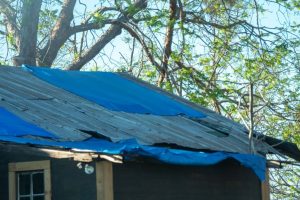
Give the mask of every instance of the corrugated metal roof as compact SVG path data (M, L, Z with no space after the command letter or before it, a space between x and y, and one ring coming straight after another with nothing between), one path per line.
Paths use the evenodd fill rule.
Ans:
M249 152L248 137L246 133L246 129L241 125L221 116L214 112L205 108L198 106L180 98L164 92L157 88L123 74L123 76L138 84L142 84L182 102L189 105L207 115L207 116L196 121L183 116L163 116L129 113L113 111L107 109L101 106L43 81L20 68L10 67L0 67L0 106L5 108L28 122L32 123L58 136L63 141L82 141L92 136L88 133L100 134L109 138L113 141L135 138L141 144L147 145L162 144L170 144L192 149L245 153ZM260 140L255 141L258 151L265 153L269 151L273 151L271 147Z

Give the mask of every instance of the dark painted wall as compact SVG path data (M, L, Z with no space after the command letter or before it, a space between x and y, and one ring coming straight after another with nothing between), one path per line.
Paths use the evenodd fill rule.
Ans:
M218 165L203 167L192 167L174 166L158 164L136 164L132 163L123 165L114 165L114 190L115 200L257 200L261 199L261 192L260 183L258 179L252 171L241 166L240 164L233 161L226 161Z
M78 163L68 159L51 159L51 173L52 195L52 200L96 200L96 196L95 173L88 175L84 173L83 169L78 169L76 165ZM48 158L40 156L32 156L16 153L9 153L0 151L0 200L8 200L8 163L11 162L36 161L39 160L49 160Z
M114 164L113 168L114 172L114 192L115 200L212 200L257 200L261 199L260 183L258 179L252 171L233 161L227 161L218 165L203 167L197 167L177 166L158 164L129 163L123 164ZM95 173L88 175L84 173L83 169L78 169L74 161L67 159L51 159L52 200L96 200L96 186ZM47 157L37 156L30 156L23 153L12 153L4 152L0 150L0 200L8 200L8 162L17 162L43 160L47 160Z

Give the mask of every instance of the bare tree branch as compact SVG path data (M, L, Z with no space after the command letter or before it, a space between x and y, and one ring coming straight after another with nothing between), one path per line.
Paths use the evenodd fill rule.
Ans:
M3 13L5 17L4 20L4 24L6 28L8 34L11 34L15 37L16 41L17 46L19 43L19 29L17 25L16 18L16 12L14 8L10 5L10 3L5 0L1 0L0 3L0 9L2 13Z
M121 34L122 30L122 28L118 25L113 24L97 41L94 45L85 52L83 54L80 58L74 61L68 68L68 70L80 70L83 66L84 65L95 57L103 48L117 36Z
M90 30L98 29L102 28L106 25L108 24L112 24L117 20L113 19L106 19L108 20L104 20L100 22L96 22L84 24L81 24L70 28L69 36L72 36L70 35L75 34L79 32L82 32Z
M120 26L125 30L133 37L138 40L142 47L145 52L148 59L154 67L156 67L158 71L162 71L163 70L160 65L155 59L150 49L144 40L140 37L138 33L129 26L127 24L123 23L119 23Z
M190 18L186 17L185 20L186 22L191 23L206 25L212 26L219 29L224 29L229 30L236 26L243 24L249 24L244 20L242 20L231 23L226 25L218 24L213 22L209 22L198 16L194 15L193 14L193 18Z
M69 70L80 70L83 66L84 65L94 58L106 45L116 37L122 33L122 27L117 23L118 24L113 23L110 27L97 41L94 45L85 52L69 66L68 67ZM133 6L136 8L133 12L124 11L123 16L119 17L117 21L124 22L129 21L133 16L134 15L141 10L146 8L147 6L147 0L136 0Z
M65 0L61 11L55 25L52 30L48 41L44 48L40 50L40 54L38 60L39 65L44 66L51 66L54 60L57 56L57 54L59 50L67 40L70 36L70 26L71 22L73 19L73 13L74 7L76 3L76 0Z
M167 27L165 40L164 45L164 50L162 62L162 70L160 73L159 78L157 84L160 87L166 76L167 75L169 58L171 54L172 50L171 51L172 44L174 27L176 19L177 1L178 0L170 0L169 3L169 10L170 14L168 23L168 27Z

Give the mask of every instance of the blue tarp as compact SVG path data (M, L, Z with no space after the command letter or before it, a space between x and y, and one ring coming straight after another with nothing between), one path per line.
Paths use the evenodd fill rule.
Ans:
M161 94L158 92L150 89L120 76L114 73L104 72L93 72L71 71L65 71L57 69L51 69L38 67L24 66L23 67L39 78L58 87L96 103L108 109L115 111L122 111L132 113L149 114L165 116L185 115L190 117L201 118L205 117L205 115L189 106L175 100L166 95Z
M52 138L56 138L56 136L36 126L25 121L12 113L1 107L0 108L0 135L15 136L22 136L29 135L43 137Z
M165 163L181 165L212 165L220 162L226 159L231 158L236 160L246 167L252 169L261 180L265 180L266 159L257 155L229 153L223 152L211 153L197 152L141 145L137 143L135 139L120 141L115 143L104 140L93 138L84 141L72 142L61 142L54 134L50 133L45 130L23 120L5 109L0 107L0 140L3 141L21 144L28 144L37 145L43 147L56 147L68 149L76 149L84 151L89 151L107 154L119 154L127 157L142 156L153 158ZM129 112L146 113L161 115L171 115L184 114L193 117L203 117L203 114L194 110L187 106L149 89L143 87L133 83L117 75L110 73L66 72L58 70L39 69L30 67L33 73L43 79L81 96L94 101L104 106L113 110ZM25 137L27 135L42 137L36 139ZM44 136L48 140L43 140Z
M220 152L214 153L195 152L182 150L168 149L168 148L139 145L135 139L119 141L120 142L115 143L104 140L93 138L84 141L72 142L60 142L55 140L59 139L54 135L34 125L23 120L17 116L3 108L0 107L0 140L10 142L21 144L28 144L53 147L57 147L69 149L74 149L97 152L107 154L120 154L129 156L143 156L156 159L164 163L183 165L212 165L220 162L226 159L231 158L235 159L245 166L253 170L261 180L264 180L266 162L264 158L256 155L240 154ZM26 138L21 136L33 136L44 137L49 140Z
M265 176L266 162L265 158L256 155L219 152L213 153L195 152L183 150L170 149L161 147L155 147L140 145L133 139L129 140L125 140L114 143L107 141L99 139L92 138L92 139L80 142L62 142L48 141L36 140L28 138L13 137L0 135L0 140L9 142L13 142L21 144L31 144L49 147L58 147L70 149L75 149L95 152L107 154L111 154L126 155L128 159L134 156L142 156L152 158L165 163L178 165L201 166L213 165L223 161L229 158L239 161L244 166L253 170L260 180L265 180Z

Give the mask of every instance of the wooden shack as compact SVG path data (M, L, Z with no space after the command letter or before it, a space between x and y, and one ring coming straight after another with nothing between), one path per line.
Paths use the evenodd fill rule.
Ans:
M300 153L295 145L264 136L257 133L254 141L257 154L249 154L247 130L241 125L219 115L212 111L168 93L124 74L89 72L70 72L25 66L21 68L2 66L0 72L0 199L17 200L133 200L194 200L205 199L216 200L220 199L241 200L268 200L268 181L264 174L267 170L265 156L269 153L282 153L300 161ZM279 142L275 149L271 146Z

